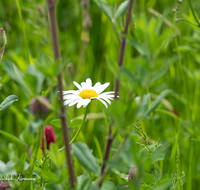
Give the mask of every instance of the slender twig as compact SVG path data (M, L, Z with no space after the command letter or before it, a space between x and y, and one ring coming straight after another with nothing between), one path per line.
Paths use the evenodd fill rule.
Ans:
M106 169L105 167L104 172L100 175L96 181L96 185L101 186L103 179L105 176L110 170L111 169L110 166L106 166ZM118 156L120 153L122 149L125 145L127 140L127 138L125 138L123 142L122 142L117 150L117 151L112 158L111 161L115 161Z
M107 137L107 141L106 148L104 153L103 162L101 168L101 175L103 172L105 167L105 163L108 159L112 143L114 136L115 135L111 135L111 123L109 126L108 136Z
M106 172L105 173L106 166L105 164L109 157L110 152L112 144L112 142L116 134L112 135L111 125L109 125L109 128L107 138L106 148L104 154L103 161L101 169L101 174L98 182L97 185L101 187L103 180L104 177ZM126 21L124 31L123 33L125 37L126 36L128 32L128 28L131 18L131 13L133 5L134 0L130 0L128 10L126 17ZM119 53L118 66L121 67L123 63L125 49L126 43L126 39L124 36L122 39ZM115 99L119 98L118 97L119 87L119 81L116 77L115 84Z
M134 1L135 0L130 0L128 10L126 17L126 21L124 31L123 33L125 37L126 36L128 32L128 28L131 18L131 14ZM118 66L121 67L123 65L124 53L125 53L126 39L127 38L123 37L121 42L119 56L118 62ZM116 77L115 84L115 98L116 100L118 95L119 89L119 81Z
M69 139L69 134L67 125L66 120L66 114L63 102L63 94L62 96L63 89L62 80L62 76L61 72L58 76L58 83L59 93L61 104L61 113L62 113L60 117L61 117L62 127L64 142L66 155L66 159L68 167L69 173L70 184L73 189L75 185L75 177L72 163L72 159L70 150ZM54 52L54 59L57 60L60 58L59 46L57 28L55 14L55 1L51 0L47 0L47 3L49 11L50 21L51 26L52 44Z

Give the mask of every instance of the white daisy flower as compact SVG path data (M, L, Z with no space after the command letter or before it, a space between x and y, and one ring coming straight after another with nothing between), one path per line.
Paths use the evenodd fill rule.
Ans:
M109 85L110 83L108 82L104 84L102 84L99 82L97 82L92 88L92 82L90 78L88 78L87 77L86 82L82 82L81 85L74 81L74 85L79 89L77 90L73 90L63 91L64 106L65 105L71 106L76 104L77 102L77 108L80 108L81 106L85 107L89 104L91 100L96 99L102 102L106 107L106 108L108 107L107 103L111 105L111 101L109 100L113 100L114 96L114 91L106 92L102 93Z

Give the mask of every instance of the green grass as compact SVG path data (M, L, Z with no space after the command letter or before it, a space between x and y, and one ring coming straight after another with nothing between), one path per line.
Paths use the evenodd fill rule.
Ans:
M114 100L107 110L101 102L96 100L91 102L89 108L89 113L102 113L92 115L87 121L72 146L72 155L75 173L77 180L76 189L95 189L94 184L99 177L99 173L105 149L109 124L112 124L112 134L116 134L113 141L107 166L111 169L104 178L102 189L130 189L178 189L195 190L200 186L199 175L200 101L200 70L199 15L200 5L198 0L178 2L172 0L166 1L155 0L151 1L140 0L134 2L128 34L123 66L118 69L117 64L119 56L120 41L124 27L126 15L123 10L118 9L123 1L119 0L90 1L90 9L82 8L81 1L61 0L57 2L56 10L61 56L61 62L54 61L46 2L42 0L35 1L15 0L4 1L0 0L0 28L4 28L7 36L7 42L0 66L1 87L0 92L0 103L10 95L16 95L18 99L8 108L0 112L0 164L7 169L0 171L0 176L13 173L20 173L23 178L34 177L34 182L10 181L13 189L69 189L68 172L65 160L65 154L57 150L63 147L63 137L60 122L53 124L56 137L56 146L52 146L48 153L50 157L43 166L44 156L40 148L35 154L35 146L41 145L37 134L40 129L59 117L59 105L57 75L62 70L64 90L76 90L73 81L81 83L88 77L92 79L93 85L97 82L105 83L111 82L106 91L114 90L116 76L120 79L119 101ZM47 97L51 105L51 111L48 117L42 122L35 119L29 108L31 99L39 95ZM72 119L84 114L85 108L78 109L74 106L70 107L66 106L66 110ZM128 178L129 169L133 166L138 166L138 171L135 179L132 183ZM70 141L77 132L80 122L75 120L75 125L69 128ZM84 25L86 14L92 20L92 25L87 27ZM119 145L126 141L118 155ZM116 12L119 16L115 20ZM176 109L177 115L172 112ZM90 163L94 167L90 169ZM175 8L179 9L173 12Z

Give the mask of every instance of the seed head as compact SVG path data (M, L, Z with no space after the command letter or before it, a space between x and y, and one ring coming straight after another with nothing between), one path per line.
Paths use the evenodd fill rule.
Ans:
M48 107L38 100L34 98L31 101L31 103L30 108L33 114L36 118L43 118L47 117L48 113L49 115L50 108ZM49 103L48 99L44 97L40 96L40 97L44 102Z
M5 182L4 182L0 184L0 190L6 190L11 188L12 187L9 183Z
M132 182L134 180L136 173L137 175L137 170L138 170L136 166L134 166L130 169L129 174L129 178Z

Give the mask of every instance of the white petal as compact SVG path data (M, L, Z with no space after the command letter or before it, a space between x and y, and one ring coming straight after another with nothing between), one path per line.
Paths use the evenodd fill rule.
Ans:
M99 98L97 98L98 100L102 102L105 106L107 109L108 107L105 101Z
M64 105L66 105L70 104L70 103L75 101L76 99L78 101L80 99L77 98L73 98L75 99L69 99L64 101Z
M84 100L83 99L79 101L77 105L78 110L83 104Z
M68 94L75 94L79 93L79 90L75 91L77 90L69 90L67 91L63 91L63 95Z
M99 83L98 81L92 88L92 90L96 90L94 91L98 90L98 89L101 85L100 81Z
M92 87L92 82L90 78L87 78L86 81L86 89L91 89Z
M74 85L81 91L84 90L82 88L77 82L73 81Z
M111 95L115 93L114 91L105 92L101 93L101 95ZM99 94L100 95L100 94ZM114 95L113 95L114 96Z
M108 82L102 85L97 89L96 90L97 94L99 94L105 90L109 85L111 83Z
M111 104L111 101L107 98L101 98L104 100L109 104Z
M63 98L64 100L69 99L74 99L80 97L77 95L72 94L68 95L64 95Z
M86 84L87 83L83 82L81 84L83 90L86 90Z
M99 95L98 97L103 99L106 98L111 99L109 98L113 99L115 97L112 95Z
M81 100L79 99L74 99L73 101L68 104L68 106L72 106L79 102Z
M84 99L83 103L83 107L85 107L90 103L91 99Z

